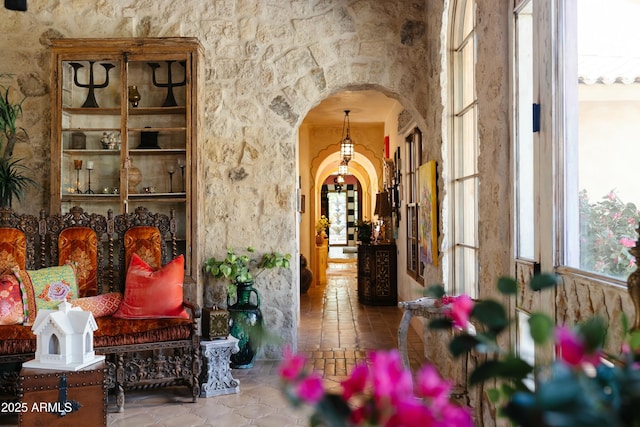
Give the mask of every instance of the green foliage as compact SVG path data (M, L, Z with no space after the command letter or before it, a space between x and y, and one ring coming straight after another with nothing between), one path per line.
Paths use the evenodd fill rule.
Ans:
M261 273L264 269L283 268L288 268L290 264L291 255L274 252L264 254L260 259L251 258L250 254L255 252L254 248L248 247L245 254L238 255L232 248L227 249L226 258L218 259L212 257L205 261L205 272L209 273L216 278L224 278L229 280L229 293L233 292L236 283L244 283L253 282L255 277ZM252 273L256 270L259 270L257 274Z
M357 240L363 243L363 244L367 244L371 242L372 232L373 234L373 227L371 221L366 219L357 221L356 225L357 233Z
M570 328L556 328L552 319L544 313L531 313L528 322L531 335L536 345L545 344L555 338L559 357L549 365L534 367L508 349L499 348L498 341L500 334L508 333L511 320L507 317L504 307L495 300L478 301L471 310L469 318L478 332L463 330L455 334L449 344L450 351L456 358L471 352L487 355L486 360L478 364L469 377L469 385L488 384L492 387L487 390L490 401L496 404L501 415L506 417L515 425L527 427L574 426L640 426L640 340L640 331L630 331L628 320L623 315L622 322L628 350L617 356L606 355L612 363L601 363L608 325L600 318L594 317ZM555 275L541 274L532 278L528 285L532 291L554 290L559 282ZM502 278L498 280L498 289L504 296L511 296L518 291L514 279ZM431 320L429 328L440 329L452 326L451 319L446 316ZM438 296L442 290L438 284L433 291Z
M553 331L555 326L553 321L548 315L540 313L534 313L529 317L528 322L531 336L537 345L541 345L547 342L553 335Z
M590 202L587 192L583 190L580 194L579 204L580 220L580 268L613 277L625 279L635 268L635 262L628 249L632 246L636 238L635 228L640 220L640 212L634 203L624 203L613 190L599 201L594 203Z
M29 187L38 187L37 183L32 179L22 174L27 168L20 164L21 159L11 159L13 148L19 137L28 137L25 129L17 126L17 120L23 114L22 105L25 98L16 103L10 100L10 88L0 85L0 129L4 135L6 140L3 154L0 158L0 206L5 207L11 207L14 196L19 202L23 199L25 190ZM1 78L7 75L0 75Z
M26 133L23 128L17 126L17 119L23 114L22 105L25 98L16 103L10 100L10 88L0 85L0 128L8 141L13 136L17 135L21 131Z
M515 279L507 277L502 277L498 279L498 290L503 294L507 295L516 294L518 290L518 285Z
M20 164L21 159L16 159L12 160L8 159L0 158L0 207L11 207L13 196L19 201L23 199L25 190L29 187L37 187L38 185L34 180L22 174L22 172L28 168Z

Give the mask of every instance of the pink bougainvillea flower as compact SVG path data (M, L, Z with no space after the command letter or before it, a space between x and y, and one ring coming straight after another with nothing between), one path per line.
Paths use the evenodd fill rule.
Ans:
M584 345L579 337L567 327L562 326L557 328L555 332L556 336L556 341L558 345L561 359L571 366L579 366L582 362L585 355L585 350Z
M341 382L342 390L342 396L345 400L349 400L353 395L363 392L365 388L369 374L369 370L366 364L358 364L353 370L349 378Z
M461 329L463 329L467 327L469 317L474 305L473 300L467 295L464 294L457 297L453 302L450 310L448 314L451 318L453 322L454 327Z
M473 427L474 425L472 417L469 408L455 405L448 401L440 411L439 426Z
M278 371L280 378L287 382L291 382L298 378L301 374L304 368L306 361L304 357L300 355L293 354L290 348L288 347L284 349L283 355L283 359L279 366Z
M422 427L437 426L441 424L436 423L436 418L431 408L415 398L410 398L398 402L392 415L388 418L384 424L385 427Z
M448 400L451 387L451 382L442 379L436 368L431 365L424 365L418 372L416 378L416 392L418 396L425 397L432 399L434 405L444 404Z
M407 397L413 395L413 382L411 372L403 367L400 353L396 348L388 351L379 351L370 353L370 358L372 362L371 373L374 399L378 402L384 401L388 401L392 404Z
M629 248L635 246L635 240L626 237L622 237L620 240L620 243L625 247Z
M591 353L588 353L582 340L578 335L569 328L561 326L561 327L556 328L556 341L558 345L561 359L570 366L577 367L584 363L588 363L597 366L600 362L601 352L599 351Z
M316 372L307 377L303 378L295 387L297 397L309 404L315 404L319 402L324 395L324 389L321 377Z

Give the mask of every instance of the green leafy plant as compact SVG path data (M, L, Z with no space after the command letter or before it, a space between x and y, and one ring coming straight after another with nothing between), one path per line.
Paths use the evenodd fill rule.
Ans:
M288 268L290 264L291 255L276 252L266 253L259 258L252 258L251 256L255 251L253 247L248 247L245 254L237 254L234 249L228 248L225 258L219 259L212 257L205 261L205 271L216 278L224 278L229 280L228 289L228 294L235 293L236 283L244 283L253 282L255 278L266 269L281 268Z
M37 187L37 183L32 179L22 174L22 171L27 169L24 165L20 164L21 159L13 159L15 160L0 158L0 207L11 207L14 196L18 201L22 201L25 190L29 187Z
M27 168L20 164L22 159L12 159L13 150L15 145L19 139L27 139L28 135L25 129L17 125L17 120L23 114L22 105L25 98L17 102L10 101L10 91L8 87L0 85L0 128L6 140L2 157L0 157L0 206L5 207L11 207L14 196L20 202L24 196L24 193L28 187L37 187L37 183L32 179L22 174Z
M373 232L373 228L372 224L370 220L364 219L366 220L361 220L357 221L356 225L357 233L357 240L363 243L363 244L367 244L371 242L371 237Z
M640 212L634 203L624 203L613 190L596 203L590 202L587 192L583 190L580 194L580 268L618 278L626 278L635 269L635 260L629 253L628 248L634 246L635 226L640 216Z
M605 355L603 348L606 338L607 325L600 317L594 317L571 327L566 325L557 326L550 317L543 313L532 313L528 320L531 336L536 346L546 345L553 339L557 357L552 363L541 366L534 366L510 350L499 346L499 337L508 332L512 321L501 303L492 299L478 301L470 305L458 303L464 298L456 297L445 315L430 322L430 328L441 329L456 327L469 321L475 326L475 332L464 327L448 344L452 356L461 357L472 351L487 355L486 360L475 368L468 379L471 386L496 380L499 387L489 390L488 395L498 406L500 413L516 425L527 427L566 426L640 426L640 420L640 367L637 362L640 351L640 331L630 331L626 319L622 322L626 340L620 355ZM542 274L533 277L529 284L530 290L539 291L556 287L558 283L556 275ZM505 277L498 280L498 289L504 296L514 296L518 291L518 284L514 279ZM442 296L442 287L436 287L433 294Z

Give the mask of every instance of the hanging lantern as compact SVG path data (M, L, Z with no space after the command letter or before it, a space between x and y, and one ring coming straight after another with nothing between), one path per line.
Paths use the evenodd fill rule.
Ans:
M341 157L343 161L347 164L353 158L354 154L354 144L350 137L350 131L349 114L350 110L344 110L345 114L345 117L343 122L343 126L341 142Z

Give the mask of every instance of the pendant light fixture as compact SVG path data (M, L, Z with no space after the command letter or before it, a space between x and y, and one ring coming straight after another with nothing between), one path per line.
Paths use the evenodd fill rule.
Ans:
M343 176L348 175L348 164L346 161L342 160L338 168L338 174Z
M350 129L349 114L350 110L344 110L345 116L343 123L342 135L341 142L341 157L344 162L348 164L349 161L353 158L354 154L354 144L350 137ZM344 133L346 129L346 134Z
M334 180L335 190L339 193L341 192L344 186L345 180L343 175L339 174L334 178Z

